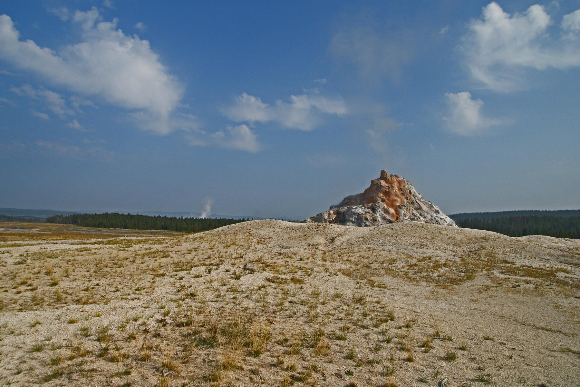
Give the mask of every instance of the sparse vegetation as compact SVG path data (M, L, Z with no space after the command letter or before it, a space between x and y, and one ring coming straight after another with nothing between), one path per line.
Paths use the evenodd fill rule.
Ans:
M512 296L503 301L523 316L532 303L549 298L550 311L562 322L574 314L567 301L579 295L573 280L579 278L578 269L566 260L577 259L573 247L541 248L541 260L521 242L505 241L457 230L438 235L426 228L409 225L362 230L338 245L320 235L348 235L349 229L328 228L318 225L283 224L268 220L203 234L175 236L141 234L100 238L78 231L54 244L54 240L23 239L19 242L0 240L0 365L19 364L7 372L0 366L0 378L10 378L24 385L44 383L80 385L141 385L145 379L150 385L349 385L396 386L404 380L432 384L442 376L425 372L425 364L446 364L454 372L452 361L461 364L462 381L481 383L493 383L504 380L505 371L490 367L494 354L515 347L523 349L509 359L512 373L522 361L544 363L532 354L535 347L523 342L512 343L501 331L477 325L482 315L489 324L500 321L539 339L556 333L562 338L559 350L554 351L559 360L574 365L578 358L575 340L577 328L538 320L518 320L506 311L493 311L493 297ZM27 317L17 323L11 317L24 312ZM568 380L565 375L550 373L555 380ZM34 224L38 227L65 227L60 225ZM14 337L22 342L22 349L14 345ZM33 372L27 364L34 364L38 371Z

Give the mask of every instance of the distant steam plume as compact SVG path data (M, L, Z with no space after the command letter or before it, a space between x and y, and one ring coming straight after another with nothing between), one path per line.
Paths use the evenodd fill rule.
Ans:
M205 198L204 207L201 216L202 219L207 218L210 214L211 216L211 207L214 202L214 200L210 197L209 196Z

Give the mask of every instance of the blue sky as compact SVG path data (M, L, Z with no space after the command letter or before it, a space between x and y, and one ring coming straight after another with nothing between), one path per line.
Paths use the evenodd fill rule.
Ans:
M401 2L370 1L214 2L173 1L166 3L130 0L88 1L36 1L4 0L0 10L0 207L43 208L77 211L167 211L202 212L209 202L214 214L301 219L327 209L347 195L363 191L382 168L409 179L419 192L447 213L520 209L563 209L580 208L580 0L544 2L522 1L489 2L452 0Z

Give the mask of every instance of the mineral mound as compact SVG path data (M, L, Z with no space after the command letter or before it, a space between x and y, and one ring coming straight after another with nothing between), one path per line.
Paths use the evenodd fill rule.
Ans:
M457 227L454 221L443 213L439 208L423 198L415 189L411 183L405 179L393 174L389 174L383 169L379 178L372 180L370 185L364 192L346 197L339 204L331 206L329 210L308 218L306 222L328 223L355 226L374 226L398 222L418 222L444 225Z

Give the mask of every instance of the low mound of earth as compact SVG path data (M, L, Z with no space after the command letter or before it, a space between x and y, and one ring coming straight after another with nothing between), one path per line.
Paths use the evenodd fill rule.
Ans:
M328 223L352 226L376 226L399 222L416 222L445 225L456 227L455 222L443 213L439 208L423 198L415 189L411 183L405 179L382 170L379 178L372 180L370 185L364 192L346 197L339 204L331 206L329 210L308 218L306 222Z
M580 379L580 241L540 237L512 238L489 232L417 223L402 223L364 228L312 223L304 224L269 220L246 222L203 233L177 236L151 235L101 236L71 229L68 237L62 228L57 239L41 239L22 233L19 241L0 233L0 384L18 386L40 385L183 386L219 385L244 386L310 385L331 386L434 386L446 376L449 386L574 386Z

